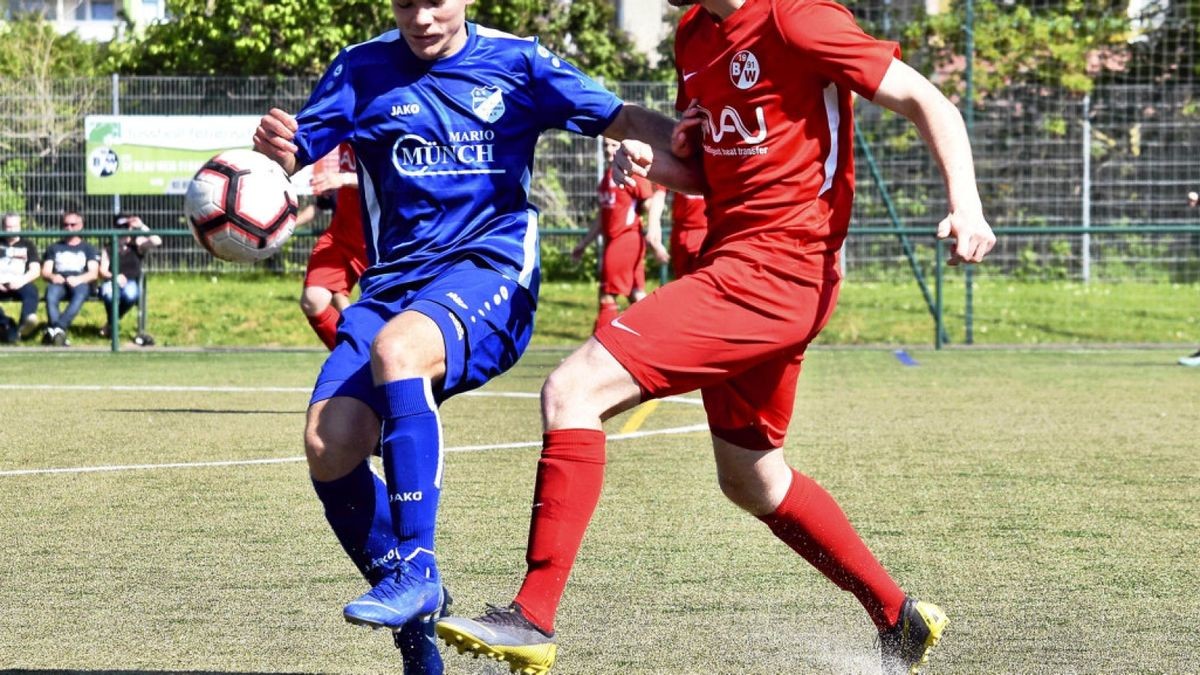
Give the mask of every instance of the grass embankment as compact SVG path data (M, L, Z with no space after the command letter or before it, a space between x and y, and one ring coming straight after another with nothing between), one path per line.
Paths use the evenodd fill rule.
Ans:
M973 331L976 344L1031 345L1039 344L1200 343L1200 284L1020 282L984 277L974 287ZM220 276L198 275L155 275L150 278L148 330L161 346L232 347L314 347L319 346L297 308L302 281L298 275L229 274ZM863 344L931 344L933 339L933 320L916 285L911 281L893 283L849 281L843 284L838 310L817 343L828 345ZM595 286L584 282L544 282L534 346L567 346L581 342L589 333L595 313ZM106 317L99 302L89 302L70 332L73 345L108 345L98 332ZM959 278L953 278L946 284L946 327L952 343L962 343L965 333L964 289ZM122 335L132 336L137 316L131 312L122 323ZM18 313L15 303L4 303L9 316ZM23 344L38 345L36 338Z

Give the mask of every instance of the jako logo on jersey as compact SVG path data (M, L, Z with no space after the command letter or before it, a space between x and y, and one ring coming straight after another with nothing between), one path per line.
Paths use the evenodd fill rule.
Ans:
M456 292L451 291L446 293L446 297L448 298L462 309L469 309L469 307Z
M332 91L337 85L339 79L343 71L343 67L340 63L334 70L330 78L325 87L327 91Z
M392 117L418 115L421 111L421 107L419 103L404 103L406 104L392 105L390 113Z
M736 87L743 90L748 89L758 82L761 72L759 61L753 53L744 50L735 54L730 64L730 76L733 83Z
M537 53L540 57L550 59L552 65L556 68L561 67L561 60L547 49L542 46L538 46Z
M719 143L727 132L736 131L741 137L744 142L750 145L757 145L766 140L767 132L763 108L760 106L755 108L758 131L753 134L749 131L737 110L730 106L725 106L721 112L718 120L714 121L714 117L710 111L704 108L700 108L705 117L707 133L714 143Z
M423 491L414 491L412 492L401 492L390 495L389 502L411 502L422 501L423 497Z
M505 106L502 91L497 86L488 86L486 87L477 87L472 90L472 109L479 118L488 123L494 123L505 113Z
M477 174L503 174L505 169L492 169L487 167L495 162L494 154L495 146L493 142L496 134L489 129L450 133L450 143L440 143L427 140L415 134L406 134L398 138L393 147L393 165L399 173L410 176L458 175Z

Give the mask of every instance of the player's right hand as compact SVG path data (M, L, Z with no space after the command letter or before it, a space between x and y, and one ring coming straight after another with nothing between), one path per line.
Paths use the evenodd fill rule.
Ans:
M290 175L295 173L297 166L295 154L299 149L292 141L298 126L293 116L278 108L273 108L262 117L253 137L254 149L274 160Z
M636 140L628 139L621 142L620 146L614 154L611 171L613 180L617 185L633 189L636 185L635 176L646 177L653 162L653 150L648 144Z

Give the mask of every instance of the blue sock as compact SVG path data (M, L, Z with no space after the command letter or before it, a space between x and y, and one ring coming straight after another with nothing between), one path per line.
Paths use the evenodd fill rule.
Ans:
M419 557L423 564L433 565L434 535L442 475L442 443L440 422L429 379L412 378L388 382L380 387L386 406L382 422L382 456L393 527L398 543L398 551L403 559L412 559L419 553L428 553Z
M362 574L372 586L379 582L386 574L397 567L402 558L394 532L385 485L370 469L369 462L365 461L347 475L331 482L312 481L315 490L325 509L326 518L342 546Z

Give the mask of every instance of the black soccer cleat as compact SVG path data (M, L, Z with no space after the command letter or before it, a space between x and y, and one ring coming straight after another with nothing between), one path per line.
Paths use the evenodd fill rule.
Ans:
M908 597L903 604L897 625L880 633L881 662L883 675L917 675L927 659L930 652L938 643L949 621L945 614L935 605Z

